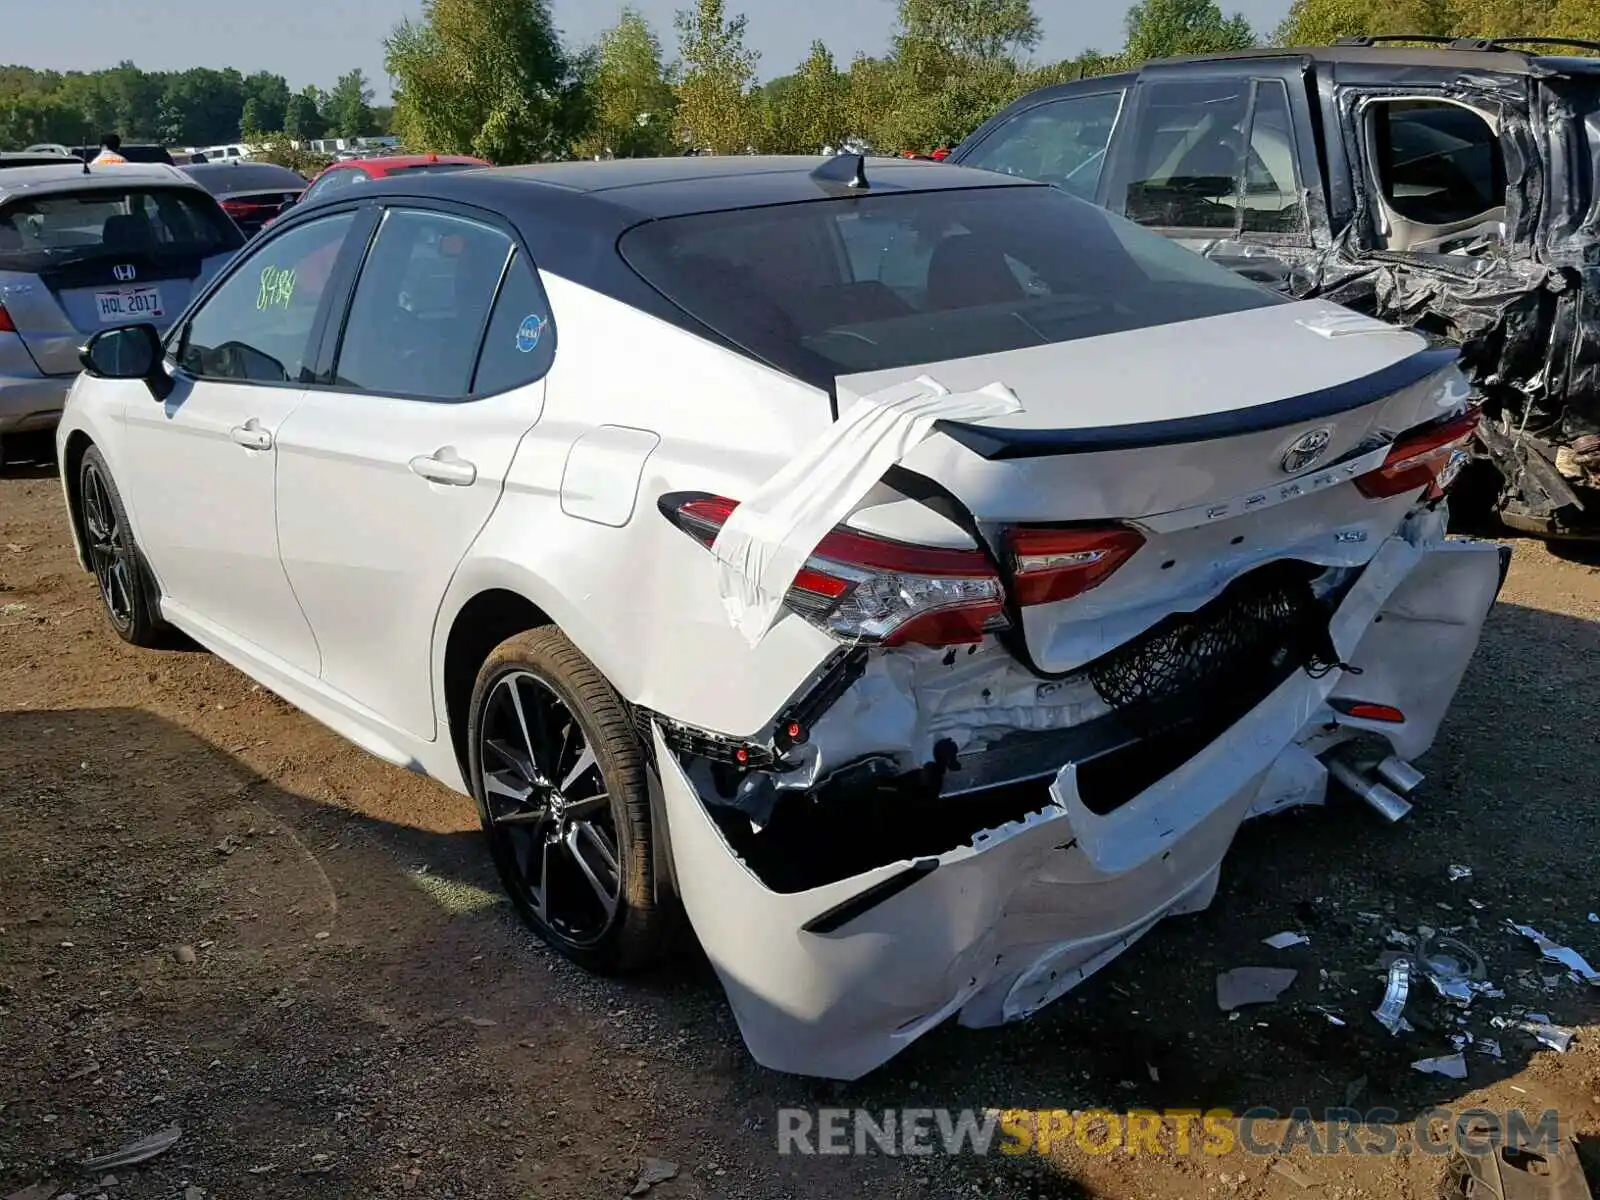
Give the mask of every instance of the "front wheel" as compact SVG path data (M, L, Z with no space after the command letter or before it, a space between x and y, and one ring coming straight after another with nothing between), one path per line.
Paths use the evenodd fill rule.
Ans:
M647 777L640 747L620 699L600 673L558 629L547 627L518 634L497 647L480 670L472 698L469 731L471 784L496 867L511 899L526 922L556 949L588 970L614 974L637 968L658 957L666 945L672 917L655 893Z
M88 562L96 578L107 617L118 636L132 645L149 648L165 644L169 629L154 607L153 589L146 586L146 576L120 495L98 447L88 448L79 467L78 490L82 533Z

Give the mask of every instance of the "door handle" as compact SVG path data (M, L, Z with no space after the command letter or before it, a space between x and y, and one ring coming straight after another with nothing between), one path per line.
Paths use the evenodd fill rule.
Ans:
M273 434L262 427L258 418L250 418L245 424L231 428L230 432L232 440L239 445L251 450L267 450L273 446Z
M459 486L470 486L476 481L477 471L474 464L459 457L452 447L443 447L432 455L413 457L409 462L410 469L419 476L436 483Z

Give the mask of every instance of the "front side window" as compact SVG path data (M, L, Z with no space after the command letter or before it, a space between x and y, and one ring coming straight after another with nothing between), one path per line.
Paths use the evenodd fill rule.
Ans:
M1251 84L1247 78L1149 84L1144 90L1134 131L1133 171L1126 189L1125 214L1141 224L1161 227L1234 230L1237 220L1236 182L1243 159Z
M193 188L104 188L18 199L0 209L0 270L38 272L71 263L141 254L153 256L182 255L205 257L231 252L241 244L240 236L210 196Z
M200 306L180 337L178 361L182 370L197 378L266 383L309 382L310 337L337 257L356 216L348 211L298 226L259 246Z
M1098 186L1107 149L1124 95L1121 91L1071 97L1031 108L989 135L961 165L1019 176L1055 185L1081 198L1092 199Z
M504 232L472 220L436 211L388 209L359 277L346 321L336 365L336 384L369 392L443 400L461 399L470 394L472 376L485 325L513 244Z
M637 273L685 311L738 346L822 386L840 374L890 368L1067 341L1252 309L1282 302L1280 298L1169 240L1047 186L1008 186L877 195L661 219L634 227L620 241L620 253Z

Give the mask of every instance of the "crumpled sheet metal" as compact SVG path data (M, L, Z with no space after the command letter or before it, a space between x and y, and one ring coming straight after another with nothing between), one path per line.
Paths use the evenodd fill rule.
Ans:
M685 909L725 989L747 1047L756 1060L774 1070L852 1080L867 1073L952 1015L971 1028L1021 1019L1060 996L1123 951L1165 916L1204 908L1215 890L1221 859L1285 753L1300 757L1304 739L1322 736L1335 675L1315 679L1301 671L1194 758L1111 813L1098 815L1085 808L1072 764L1059 771L1040 810L925 859L890 862L848 878L791 894L772 891L731 851L684 767L656 734L664 808ZM1438 556L1475 558L1485 579L1498 573L1498 552L1490 545L1438 541L1436 535L1415 542L1389 538L1340 605L1329 628L1337 648L1347 655L1411 577ZM1470 643L1451 652L1470 656Z
M1600 202L1594 181L1600 181L1600 90L1555 75L1536 82L1552 101L1527 105L1528 81L1520 77L1463 73L1447 95L1496 115L1504 136L1508 184L1506 223L1512 254L1490 248L1475 254L1388 254L1367 243L1371 200L1357 184L1354 218L1332 229L1318 188L1310 206L1318 249L1304 250L1226 238L1193 245L1203 254L1299 299L1323 298L1388 322L1444 338L1462 347L1462 367L1486 398L1486 416L1505 434L1484 440L1485 449L1507 477L1519 485L1518 507L1539 519L1578 499L1553 468L1555 448L1600 431ZM1359 118L1356 99L1345 95L1340 103L1347 144L1354 145ZM1415 91L1398 84L1396 95Z
M859 398L841 417L735 509L711 547L718 562L721 599L730 620L752 647L760 643L778 616L787 591L815 547L909 451L933 433L937 420L972 421L1021 412L1021 401L1000 382L972 392L953 393L935 380L923 376Z

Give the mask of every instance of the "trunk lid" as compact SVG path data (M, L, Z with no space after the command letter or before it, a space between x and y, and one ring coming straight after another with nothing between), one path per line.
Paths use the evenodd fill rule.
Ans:
M1022 412L977 422L946 424L903 459L897 486L927 481L957 499L976 530L1000 553L1007 526L1129 523L1146 542L1116 573L1082 595L1019 610L1027 652L1045 672L1071 671L1130 639L1171 613L1196 610L1250 568L1285 557L1327 566L1362 566L1397 525L1416 495L1373 501L1356 489L1354 478L1379 464L1396 435L1459 409L1468 394L1450 351L1431 351L1420 337L1323 302L1304 302L981 356L838 378L840 410L860 396L923 374L959 393L1002 382L1020 399Z

